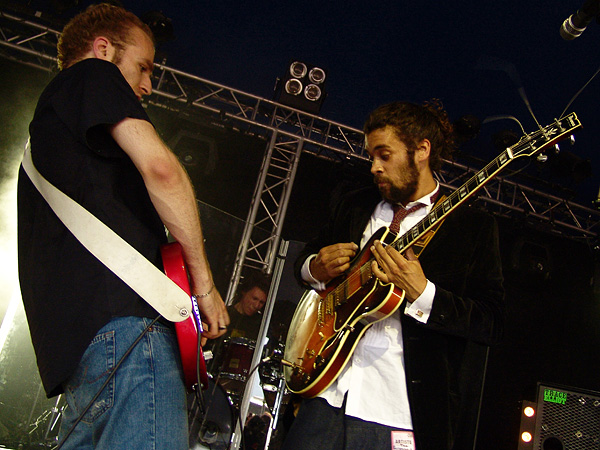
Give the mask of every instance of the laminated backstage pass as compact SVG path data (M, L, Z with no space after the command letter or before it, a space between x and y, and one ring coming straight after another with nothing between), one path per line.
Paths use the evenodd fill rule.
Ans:
M414 436L412 431L391 431L391 450L415 450Z

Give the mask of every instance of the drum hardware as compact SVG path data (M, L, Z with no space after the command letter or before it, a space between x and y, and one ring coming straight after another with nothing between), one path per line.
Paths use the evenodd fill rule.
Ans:
M266 449L270 440L278 424L278 416L282 410L281 406L287 404L291 396L291 392L286 388L283 370L283 365L292 365L287 361L283 361L284 343L274 339L270 345L265 346L262 359L257 366L251 367L256 345L256 341L240 337L224 339L212 352L213 356L212 367L219 369L210 376L209 392L216 390L222 391L217 396L226 397L231 414L231 431L235 429L236 416L240 414L241 404L247 385L254 371L258 371L259 378L264 397L265 403L273 417L266 430ZM190 422L206 422L196 426L190 433L190 450L196 450L192 445L194 439L212 449L223 449L227 447L215 446L214 440L223 435L213 421L204 419L198 411L195 418L190 418ZM235 436L228 430L226 438L233 440Z
M207 447L213 450L227 450L231 443L234 426L234 410L229 398L224 389L209 377L207 390L188 395L189 450L199 450Z
M63 404L59 409L59 405L63 396L63 394L58 395L54 406L50 410L49 415L50 413L46 431L44 437L44 442L57 442L58 440L57 433L52 434L54 430L62 416L62 413L66 407L66 404Z
M283 369L283 365L291 365L291 363L283 359L285 344L280 341L276 341L275 346L268 356L263 358L259 368L259 374L264 395L267 404L271 412L272 418L268 427L264 450L268 450L273 433L277 428L279 416L281 411L281 406L288 403L291 395L290 391L286 387ZM266 353L269 350L265 348Z
M284 404L283 399L287 392L289 400L289 394L285 386L285 380L282 373L278 383L276 395L274 403L271 409L272 415L272 419L268 427L264 450L268 450L270 443L271 437L277 426L281 405Z

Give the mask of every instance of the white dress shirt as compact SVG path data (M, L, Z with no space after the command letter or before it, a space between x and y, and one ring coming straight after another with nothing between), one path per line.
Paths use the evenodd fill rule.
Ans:
M424 292L412 303L405 302L393 315L372 325L360 340L350 360L338 378L332 385L319 395L334 407L342 407L344 397L347 393L346 414L363 420L401 429L412 430L412 425L405 377L403 345L400 317L401 311L426 324L430 314L435 293L435 285L428 280ZM364 231L360 245L361 249L379 228L390 225L393 218L393 209L390 203L382 201L376 207ZM400 235L405 233L425 216L433 208L430 198L439 188L439 184L433 192L405 206L409 208L418 203L424 203L426 206L415 211L406 216L400 225ZM324 289L324 284L311 277L309 266L312 257L307 259L302 269L302 278L318 290Z

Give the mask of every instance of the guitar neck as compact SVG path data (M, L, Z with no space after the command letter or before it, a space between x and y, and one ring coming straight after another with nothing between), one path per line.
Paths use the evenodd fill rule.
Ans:
M455 209L471 197L511 161L512 161L512 156L507 148L502 154L473 176L462 186L436 205L425 217L404 234L391 244L395 249L402 253L417 241L438 223L443 220Z
M518 143L506 149L498 156L473 176L464 184L432 209L429 214L407 232L391 244L397 250L401 253L419 240L422 236L447 217L450 213L474 194L516 158L524 156L532 156L561 140L581 126L576 114L572 113L559 121L558 119L552 124L533 133L523 136Z

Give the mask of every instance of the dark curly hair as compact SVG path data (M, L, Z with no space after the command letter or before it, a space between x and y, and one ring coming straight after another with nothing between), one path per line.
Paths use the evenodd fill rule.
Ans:
M260 271L249 271L243 278L238 290L238 297L240 298L247 292L251 290L256 286L264 292L268 294L270 286L271 280L270 276Z
M368 117L363 128L365 135L387 126L392 126L397 136L408 148L409 152L414 152L417 148L419 143L427 138L431 143L431 151L429 162L431 170L439 170L442 164L443 158L449 158L455 149L454 134L452 125L449 121L448 116L439 99L434 99L420 105L408 102L395 102L378 107Z
M126 44L131 44L131 30L136 27L145 32L154 43L153 33L148 26L132 13L120 7L104 3L92 5L69 21L61 33L57 47L59 69L63 70L71 66L83 58L86 53L90 50L95 39L100 36L106 37L119 52L123 51Z

